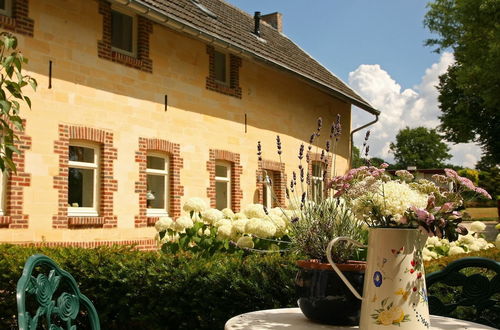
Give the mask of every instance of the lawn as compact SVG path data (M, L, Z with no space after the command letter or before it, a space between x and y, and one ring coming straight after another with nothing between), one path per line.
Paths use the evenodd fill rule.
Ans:
M487 220L493 221L494 220L498 220L498 211L496 207L490 207L486 208L466 208L464 211L470 215L471 219L475 220L480 219L484 221Z

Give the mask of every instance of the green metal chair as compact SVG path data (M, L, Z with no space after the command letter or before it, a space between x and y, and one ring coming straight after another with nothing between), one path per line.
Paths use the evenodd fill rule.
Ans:
M85 295L81 294L77 284L75 280L71 274L59 268L57 264L47 256L41 254L37 254L30 257L25 264L22 275L18 281L16 298L18 311L18 324L20 330L34 330L39 327L51 330L76 330L77 326L73 324L80 312L80 307L83 306L92 330L100 330L99 318L95 309L92 303ZM36 310L32 316L26 307L28 297L34 296L33 300ZM69 292L63 291L67 288Z
M468 257L454 261L442 270L427 275L426 280L428 295L429 309L431 314L458 318L475 322L498 328L500 328L500 263L495 260L477 257ZM443 299L440 300L437 295Z

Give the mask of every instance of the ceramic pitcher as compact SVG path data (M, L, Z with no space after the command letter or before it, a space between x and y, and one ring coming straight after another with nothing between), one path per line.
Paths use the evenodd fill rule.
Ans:
M344 237L339 237L332 240L327 247L327 257L332 267L356 297L362 300L361 310L360 329L366 330L379 329L392 329L409 330L428 329L430 325L422 252L426 237L416 229L388 228L369 228L367 264L363 289L364 296L362 298L333 262L331 258L331 252L335 244L342 241L346 241L358 246L364 246L360 243Z

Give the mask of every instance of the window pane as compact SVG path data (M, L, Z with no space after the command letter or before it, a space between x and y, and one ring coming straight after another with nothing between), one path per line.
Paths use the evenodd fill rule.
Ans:
M69 188L68 195L68 202L69 206L74 207L94 207L93 203L94 195L94 169L89 169L69 168L68 183Z
M151 175L147 175L147 188L148 192L147 197L147 207L149 208L166 209L165 198L165 190L166 178L165 176Z
M165 170L165 159L160 157L151 156L147 156L147 168L150 169Z
M216 169L215 174L216 177L223 177L227 178L228 176L228 168L226 166L220 165L216 165Z
M76 146L70 146L69 149L69 160L72 161L85 162L90 163L94 163L94 150L95 149L91 148Z
M112 46L129 52L133 51L132 46L133 30L132 32L133 24L133 17L129 16L116 11L112 11Z
M229 207L228 202L228 183L226 182L216 182L216 208L220 210Z
M313 180L312 185L312 196L314 201L318 202L321 200L323 188L322 185L322 181L320 180Z
M0 9L4 10L6 9L6 5L5 0L0 0Z
M215 79L219 81L225 82L226 80L226 55L222 53L215 51L214 53Z
M312 171L312 175L316 177L322 177L322 164L320 163L313 163Z

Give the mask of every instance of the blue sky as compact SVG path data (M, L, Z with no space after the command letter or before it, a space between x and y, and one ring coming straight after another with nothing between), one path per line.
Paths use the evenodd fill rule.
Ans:
M434 87L438 82L438 78L454 60L452 53L438 54L432 52L433 48L424 46L424 41L432 36L423 24L427 1L422 0L225 0L252 15L256 10L264 14L277 11L283 13L283 32L319 62L347 83L369 102L382 112L379 122L372 127L371 154L392 161L392 155L388 150L389 143L394 141L398 130L407 126L411 127L422 126L434 128L440 123L437 117L439 113L437 98L438 94ZM451 145L453 157L450 162L459 165L472 167L480 157L479 147L469 144ZM353 127L359 126L374 119L359 109L353 109ZM361 132L355 140L356 145L361 145Z

